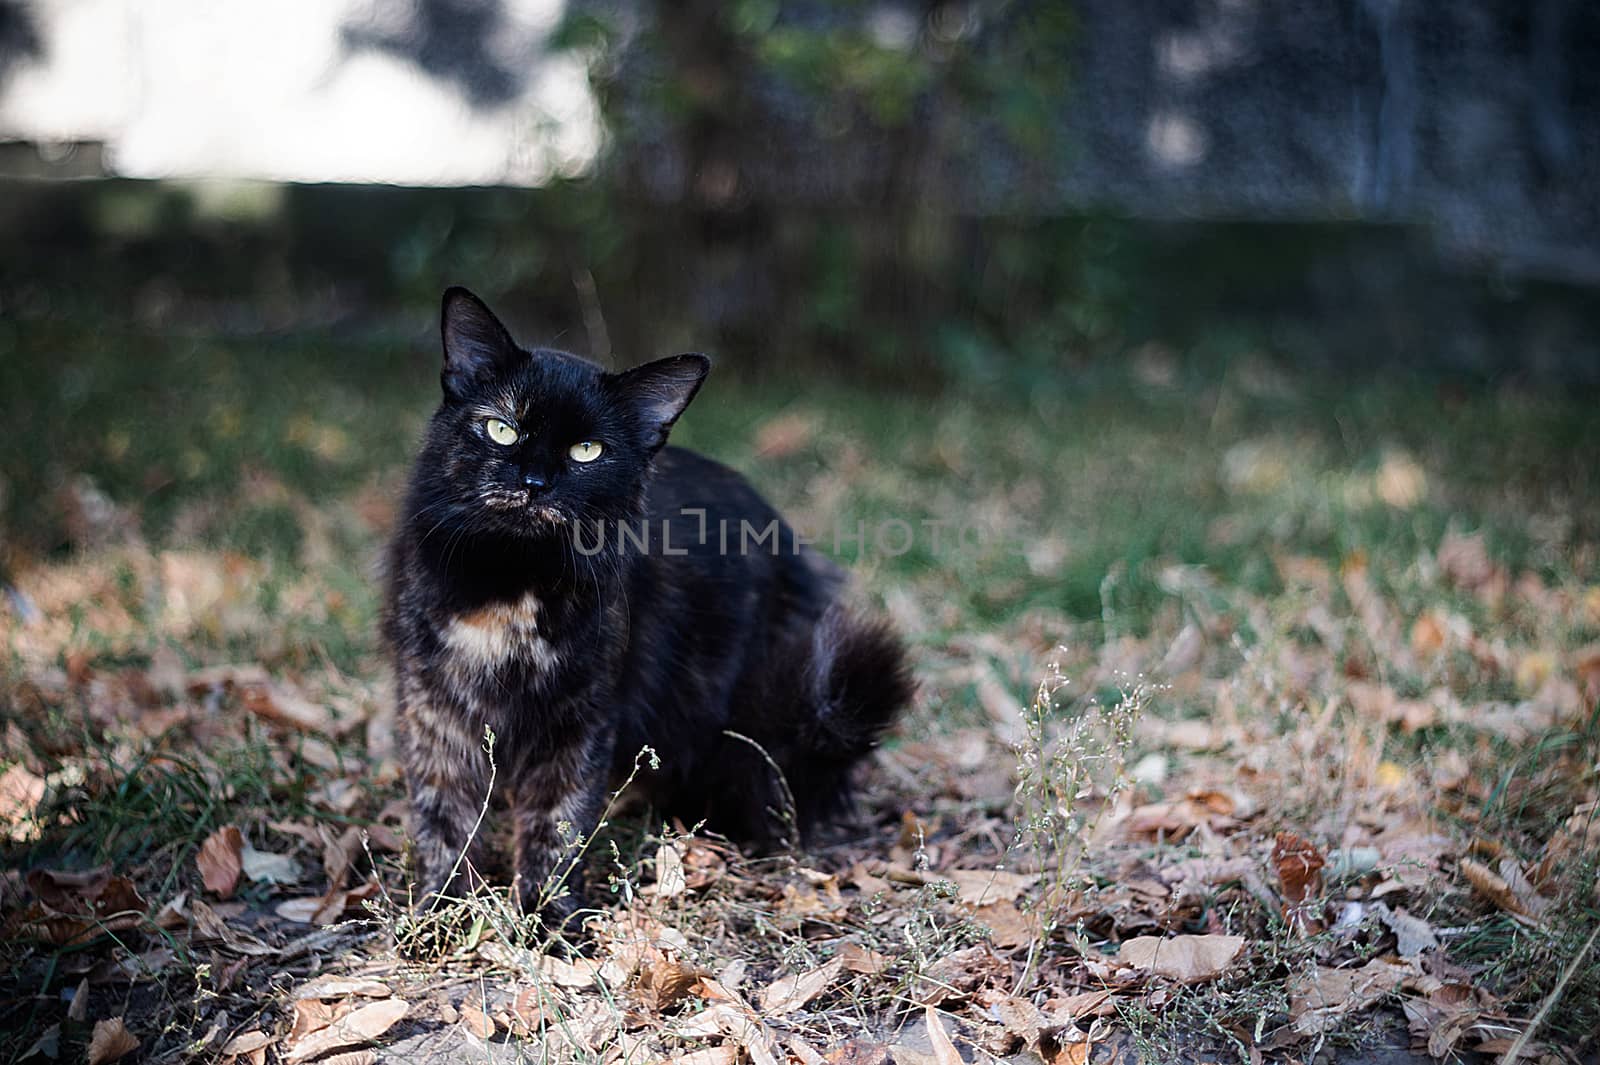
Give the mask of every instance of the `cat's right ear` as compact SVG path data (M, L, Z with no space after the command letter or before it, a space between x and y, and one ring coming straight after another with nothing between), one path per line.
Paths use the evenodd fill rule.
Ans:
M465 288L454 286L445 291L442 304L441 327L444 355L441 383L446 394L459 399L468 393L475 382L481 382L509 368L523 355L501 322L479 298Z

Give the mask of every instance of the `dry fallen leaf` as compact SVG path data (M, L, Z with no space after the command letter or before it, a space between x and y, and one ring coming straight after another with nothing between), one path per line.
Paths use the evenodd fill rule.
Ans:
M277 949L262 942L255 937L231 926L214 910L200 899L194 899L190 908L193 921L193 934L200 939L217 941L230 950L240 955L269 956L279 953Z
M886 1044L862 1037L855 1037L837 1046L827 1053L824 1060L830 1065L890 1065L892 1059L890 1047Z
M652 948L640 969L638 988L646 1007L655 1012L671 1008L688 996L697 981L708 975L704 970Z
M254 882L263 882L275 885L296 883L302 875L298 865L291 856L285 853L258 851L246 842L239 851L240 866L245 877Z
M998 947L1013 948L1029 944L1039 935L1040 925L1036 914L1021 911L1009 901L990 902L972 910L974 918L990 930L992 942Z
M23 880L35 898L34 903L12 916L6 923L6 932L22 937L39 938L58 945L77 944L103 934L137 927L145 921L148 905L127 877L110 875L103 868L77 873L70 873L39 869L30 870Z
M324 975L308 982L295 989L291 995L291 999L340 999L352 996L375 998L389 997L392 992L387 984L372 978L346 977Z
M237 826L228 825L214 831L202 844L196 856L196 863L206 888L221 899L230 898L235 890L243 870L242 863L243 838Z
M964 1065L963 1060L951 1041L936 1011L930 1006L925 1008L925 1022L934 1060L939 1065Z
M89 979L83 978L72 993L67 1014L67 1020L77 1023L83 1023L87 1018L87 1012L89 1001Z
M836 981L844 963L842 958L835 958L821 966L806 973L791 975L774 981L761 992L761 1004L767 1016L782 1016L799 1010Z
M274 1039L266 1033L258 1029L252 1029L235 1037L223 1046L220 1052L225 1058L245 1055L264 1048L273 1043Z
M1123 964L1129 967L1185 983L1198 982L1213 979L1225 972L1243 951L1245 943L1243 936L1210 934L1206 935L1181 935L1166 939L1150 936L1133 938L1123 943L1119 956Z
M960 902L973 906L997 902L1012 902L1039 880L1039 874L1020 874L998 869L982 870L955 869L941 873L938 878L955 882Z
M1320 870L1326 865L1326 860L1314 844L1292 832L1278 832L1271 856L1285 902L1292 906L1303 905L1320 890Z
M1296 977L1290 984L1290 1012L1296 1031L1303 1035L1315 1035L1328 1029L1338 1017L1370 1007L1399 988L1406 979L1417 973L1412 962L1401 964L1375 957L1360 969L1342 969L1319 967L1312 978Z
M654 890L657 896L663 898L672 898L683 894L687 887L682 855L677 844L672 841L666 841L658 847L655 859L656 879Z
M377 896L381 888L376 880L370 880L356 888L331 890L320 896L310 896L286 900L276 906L274 912L285 919L322 926L337 923L349 914L361 912L361 903Z
M595 962L581 958L569 960L549 955L542 955L537 962L542 976L558 986L575 988L591 986L595 982L599 967Z
M1500 865L1500 874L1469 857L1460 860L1461 871L1473 888L1503 910L1513 914L1537 920L1549 906L1548 900L1538 895L1513 859L1503 859Z
M387 999L363 1006L334 1021L324 1028L311 1032L295 1042L284 1056L284 1061L289 1065L307 1061L333 1051L376 1040L403 1017L409 1009L409 1003L400 999ZM303 1001L296 1006L307 1005Z
M240 687L240 698L247 710L269 722L307 732L317 732L337 736L347 730L355 723L338 721L326 707L312 702L284 685L269 681Z
M483 1041L492 1038L496 1030L495 1022L481 1006L470 1001L462 1004L459 1008L460 1021L467 1031Z
M17 843L30 842L39 836L42 827L35 818L35 811L44 798L46 787L45 779L36 775L19 763L10 767L0 778L0 837Z
M139 1040L127 1030L123 1018L117 1017L95 1022L87 1052L87 1065L102 1065L120 1059L139 1047Z
M1397 936L1396 953L1402 958L1412 958L1427 950L1437 948L1439 944L1438 938L1427 921L1412 915L1401 909L1391 911L1386 904L1379 902L1371 907L1372 912Z
M1077 1024L1082 1018L1100 1016L1114 1012L1115 1006L1111 999L1113 992L1110 988L1074 994L1063 999L1049 999L1046 1004L1050 1011L1051 1024L1058 1027Z
M957 951L937 960L924 971L915 982L913 993L919 1004L936 1006L971 994L981 987L999 984L1010 978L1011 967L1009 962L998 956L989 946L981 945Z
M855 943L851 942L845 944L840 950L837 956L844 968L850 971L867 975L876 975L885 971L891 962L888 956Z

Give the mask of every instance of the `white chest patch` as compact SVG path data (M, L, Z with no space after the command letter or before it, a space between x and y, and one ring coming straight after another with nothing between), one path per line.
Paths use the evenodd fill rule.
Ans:
M541 602L531 593L511 603L496 604L456 616L449 621L442 634L445 644L468 665L481 669L493 669L516 659L529 662L541 670L548 670L557 660L556 651L539 632L538 619Z

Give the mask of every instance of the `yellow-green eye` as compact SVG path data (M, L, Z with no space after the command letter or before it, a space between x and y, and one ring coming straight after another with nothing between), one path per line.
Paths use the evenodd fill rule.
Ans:
M493 441L503 446L509 446L516 443L519 437L517 429L508 423L498 418L491 417L484 420L485 431Z
M569 449L569 456L578 463L588 463L593 461L601 455L603 449L600 443L593 441L583 441L572 445Z

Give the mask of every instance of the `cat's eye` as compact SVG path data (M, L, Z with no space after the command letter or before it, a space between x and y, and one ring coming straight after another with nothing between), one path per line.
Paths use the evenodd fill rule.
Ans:
M573 445L569 449L569 456L577 463L588 463L593 461L601 455L603 448L600 443L593 441L582 441Z
M519 437L517 429L510 424L498 418L491 417L484 420L485 431L494 442L503 446L509 446L516 443Z

